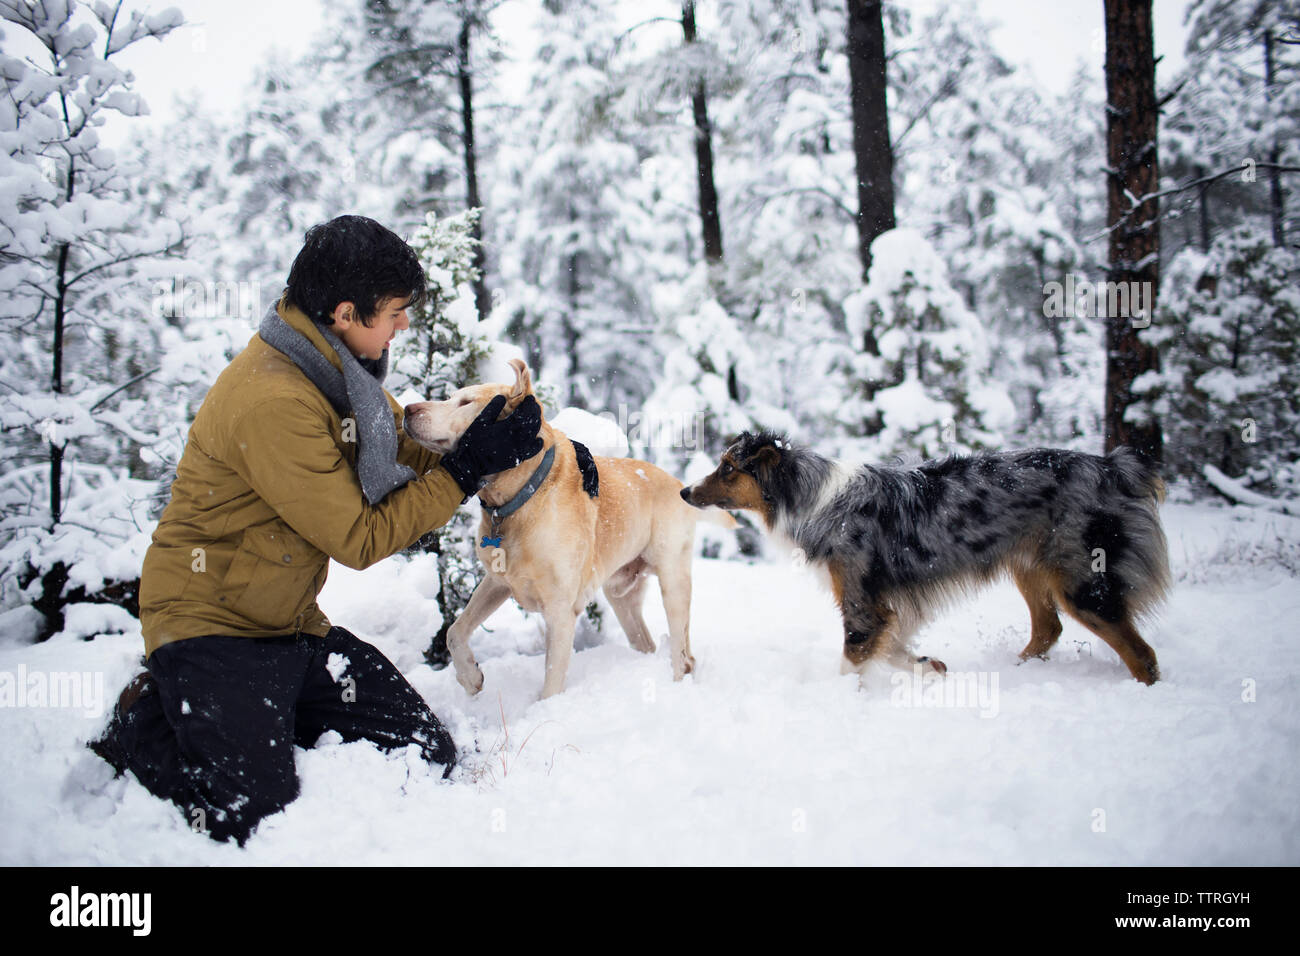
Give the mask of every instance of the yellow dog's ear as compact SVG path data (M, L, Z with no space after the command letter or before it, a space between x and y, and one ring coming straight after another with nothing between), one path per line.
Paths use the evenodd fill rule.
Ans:
M528 395L533 394L533 390L530 372L525 362L518 358L508 361L516 375L516 380L507 398L507 406L512 409L516 406Z

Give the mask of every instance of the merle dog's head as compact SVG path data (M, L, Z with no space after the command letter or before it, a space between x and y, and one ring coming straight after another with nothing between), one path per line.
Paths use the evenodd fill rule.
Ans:
M775 508L775 491L779 485L781 468L790 445L784 436L768 431L744 433L732 441L714 472L697 482L682 489L681 496L687 503L702 508L713 506L729 510L749 510L760 514L769 525L773 524Z

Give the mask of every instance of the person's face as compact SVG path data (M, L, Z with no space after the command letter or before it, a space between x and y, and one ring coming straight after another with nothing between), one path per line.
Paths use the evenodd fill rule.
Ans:
M360 322L358 310L352 302L340 302L334 311L334 330L355 357L369 359L380 359L393 340L396 331L409 328L410 322L406 309L410 299L398 298L381 299L369 327Z

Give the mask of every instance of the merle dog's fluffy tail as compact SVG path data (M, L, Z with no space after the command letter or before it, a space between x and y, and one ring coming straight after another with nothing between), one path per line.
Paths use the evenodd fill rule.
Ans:
M1163 502L1165 495L1165 485L1158 473L1146 459L1137 452L1125 446L1120 446L1106 455L1106 461L1114 475L1121 492L1133 498L1152 497L1156 503Z
M1148 613L1163 600L1171 584L1166 539L1158 516L1158 505L1165 497L1165 485L1155 468L1137 452L1127 447L1118 447L1106 455L1104 469L1113 486L1113 491L1124 513L1130 536L1130 549L1123 564L1122 575L1128 591L1127 602L1132 613L1139 616Z

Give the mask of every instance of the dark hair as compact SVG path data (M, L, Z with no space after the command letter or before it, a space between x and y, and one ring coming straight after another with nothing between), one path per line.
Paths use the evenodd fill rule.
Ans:
M418 306L427 296L427 280L416 253L399 236L372 219L355 215L345 215L312 227L306 234L304 245L292 264L286 290L287 302L300 308L316 323L328 326L333 324L332 312L340 302L351 301L357 307L361 324L369 326L381 302L390 298L410 299L409 306Z

